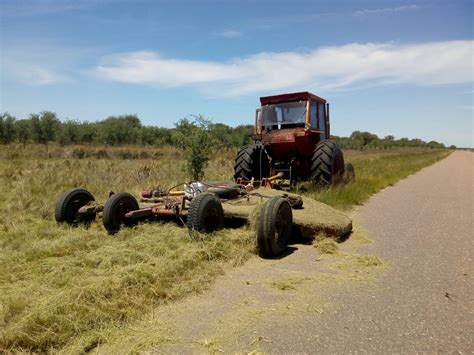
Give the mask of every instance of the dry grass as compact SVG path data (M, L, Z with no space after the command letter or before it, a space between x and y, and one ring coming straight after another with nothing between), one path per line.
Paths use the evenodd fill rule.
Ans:
M377 256L373 255L360 255L356 257L356 261L361 265L367 267L376 267L384 265L382 259Z
M349 210L355 205L359 205L365 202L370 196L388 186L393 185L400 180L444 158L450 154L453 150L410 149L406 148L404 149L373 151L348 151L344 152L345 161L353 163L355 169L356 177L355 182L344 185L334 186L327 189L316 191L306 184L301 184L297 191L307 196L342 210Z
M317 237L314 242L313 245L321 254L337 254L339 251L339 247L337 243L334 239L323 236L319 237Z
M305 233L312 237L316 233L322 230L334 235L338 235L349 228L351 221L346 214L327 205L319 202L307 197L302 197L303 201L303 208L292 210L293 220L293 224L302 227ZM227 214L241 218L246 218L251 221L251 225L255 226L260 209L256 207L268 200L260 196L270 197L275 196L280 196L286 192L277 190L265 188L261 188L251 192L256 194L247 198L234 201L228 201L223 204L225 210Z
M223 269L224 265L240 265L253 253L254 243L251 230L245 229L220 232L191 241L186 230L173 223L141 225L133 229L123 230L115 237L108 236L99 222L88 229L59 226L53 221L53 209L60 192L73 186L87 187L99 200L105 201L109 190L138 193L142 188L160 184L168 186L187 180L181 167L185 162L172 159L105 160L101 159L53 159L12 159L0 161L0 302L0 349L46 351L64 349L79 352L92 349L114 336L114 331L161 303L175 300L187 294L202 291ZM229 177L229 167L214 159L208 172L208 177L219 180Z
M61 192L72 187L86 187L100 201L105 201L109 191L128 191L137 195L143 189L159 184L168 187L187 180L181 153L172 148L144 148L48 147L27 146L24 150L21 146L0 147L0 349L15 351L53 351L80 352L101 349L103 344L130 336L122 332L124 326L141 318L161 303L173 301L191 293L200 292L228 265L240 265L255 252L251 229L226 230L191 241L186 230L173 223L141 225L133 229L124 230L110 238L98 222L89 229L58 226L53 220L53 211L56 200ZM327 192L307 192L308 194L334 206L345 207L366 198L368 191L375 192L384 185L444 157L448 152L416 152L413 165L408 153L386 157L371 153L370 159L354 156L358 179L351 187L331 189ZM213 180L227 180L232 176L233 150L215 156L206 171L206 178ZM173 340L167 330L155 323L157 333L153 340L154 345ZM384 164L389 164L388 171L393 172L401 166L408 167L388 181L377 176L384 173ZM354 197L345 198L347 191L376 184ZM139 351L140 341L133 346L129 351Z

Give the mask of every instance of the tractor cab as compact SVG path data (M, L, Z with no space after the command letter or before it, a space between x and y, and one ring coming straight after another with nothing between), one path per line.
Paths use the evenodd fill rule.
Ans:
M257 109L255 127L257 136L272 154L274 156L280 160L286 160L294 156L309 156L318 142L329 138L329 106L326 100L308 92L301 92L297 93L260 97L261 107Z

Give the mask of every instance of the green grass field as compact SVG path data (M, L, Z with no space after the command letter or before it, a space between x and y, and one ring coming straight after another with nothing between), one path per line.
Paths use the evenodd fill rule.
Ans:
M113 237L107 235L99 222L87 229L58 226L53 219L54 204L62 191L77 186L90 190L98 200L105 201L109 191L128 191L138 195L142 189L160 185L166 187L187 181L181 152L171 148L126 148L49 147L48 151L38 146L1 146L0 154L0 350L85 352L94 349L97 344L111 341L121 335L121 329L161 304L174 301L192 293L200 292L229 267L240 265L253 255L255 250L252 230L245 228L220 231L211 236L189 236L186 229L172 223L141 224L137 228L122 231ZM449 150L403 150L346 152L346 160L354 163L357 176L355 183L316 192L306 185L299 188L301 192L338 208L346 210L365 201L373 193L447 156ZM225 180L231 178L234 150L222 152L212 159L206 171L206 178L210 180Z

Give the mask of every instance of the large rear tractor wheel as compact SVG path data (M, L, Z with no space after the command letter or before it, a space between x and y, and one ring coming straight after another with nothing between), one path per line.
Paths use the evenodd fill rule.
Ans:
M317 185L327 185L340 183L342 180L344 172L344 159L342 151L339 146L334 141L326 140L317 144L312 156L311 165L311 180Z
M135 197L128 193L124 192L119 192L121 193L116 193L109 197L104 206L103 215L103 224L105 228L110 235L117 233L120 229L122 225L129 227L136 225L137 221L133 219L130 219L125 216L128 212L140 209L139 208L139 205Z
M269 258L276 257L282 254L287 247L291 233L292 227L292 210L288 201L282 197L276 196L269 200L262 206L257 227L257 246L259 254L263 257Z
M246 180L250 180L253 178L256 180L260 180L264 177L268 177L269 171L269 158L262 144L258 143L241 147L235 160L234 171L234 178L236 179L241 178Z
M187 223L187 227L191 230L205 233L209 233L223 228L224 220L224 214L222 206L218 197L212 193L205 192L198 195L192 199L188 210Z
M62 193L55 207L55 220L59 223L65 223L74 226L76 226L82 223L87 225L94 221L96 216L95 212L87 215L83 215L78 213L81 208L96 201L93 196L89 191L79 188L75 188Z

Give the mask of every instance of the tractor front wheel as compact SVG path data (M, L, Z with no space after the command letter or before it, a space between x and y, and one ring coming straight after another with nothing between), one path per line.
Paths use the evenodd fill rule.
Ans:
M317 144L312 156L311 165L311 180L317 185L328 185L341 182L344 172L344 159L342 151L339 146L339 145L334 142L329 140L325 140Z
M287 247L291 233L292 227L292 210L288 201L280 196L275 196L269 200L262 206L257 227L257 246L260 256L268 258L277 257L283 253Z
M344 183L350 183L355 181L355 171L353 165L350 163L346 163L344 167L344 173L343 177Z
M55 207L55 220L59 223L66 223L70 225L76 226L81 223L88 225L94 220L96 216L95 212L87 215L82 215L78 213L81 208L96 201L93 196L89 191L79 188L75 188L62 193Z
M257 143L241 147L235 160L234 171L234 178L236 179L241 178L245 180L250 180L253 178L256 180L260 180L264 177L268 177L269 171L269 159L264 147L261 143Z
M130 219L125 216L130 211L138 210L139 206L137 201L134 196L128 193L124 192L119 192L121 193L116 193L109 197L104 206L103 215L103 224L105 228L110 235L117 233L120 229L122 225L128 226L129 227L137 224L137 220Z
M208 192L205 192L198 195L192 199L189 207L187 219L187 227L191 230L195 230L199 232L209 233L222 228L224 223L224 212L220 201L218 197L212 193Z

